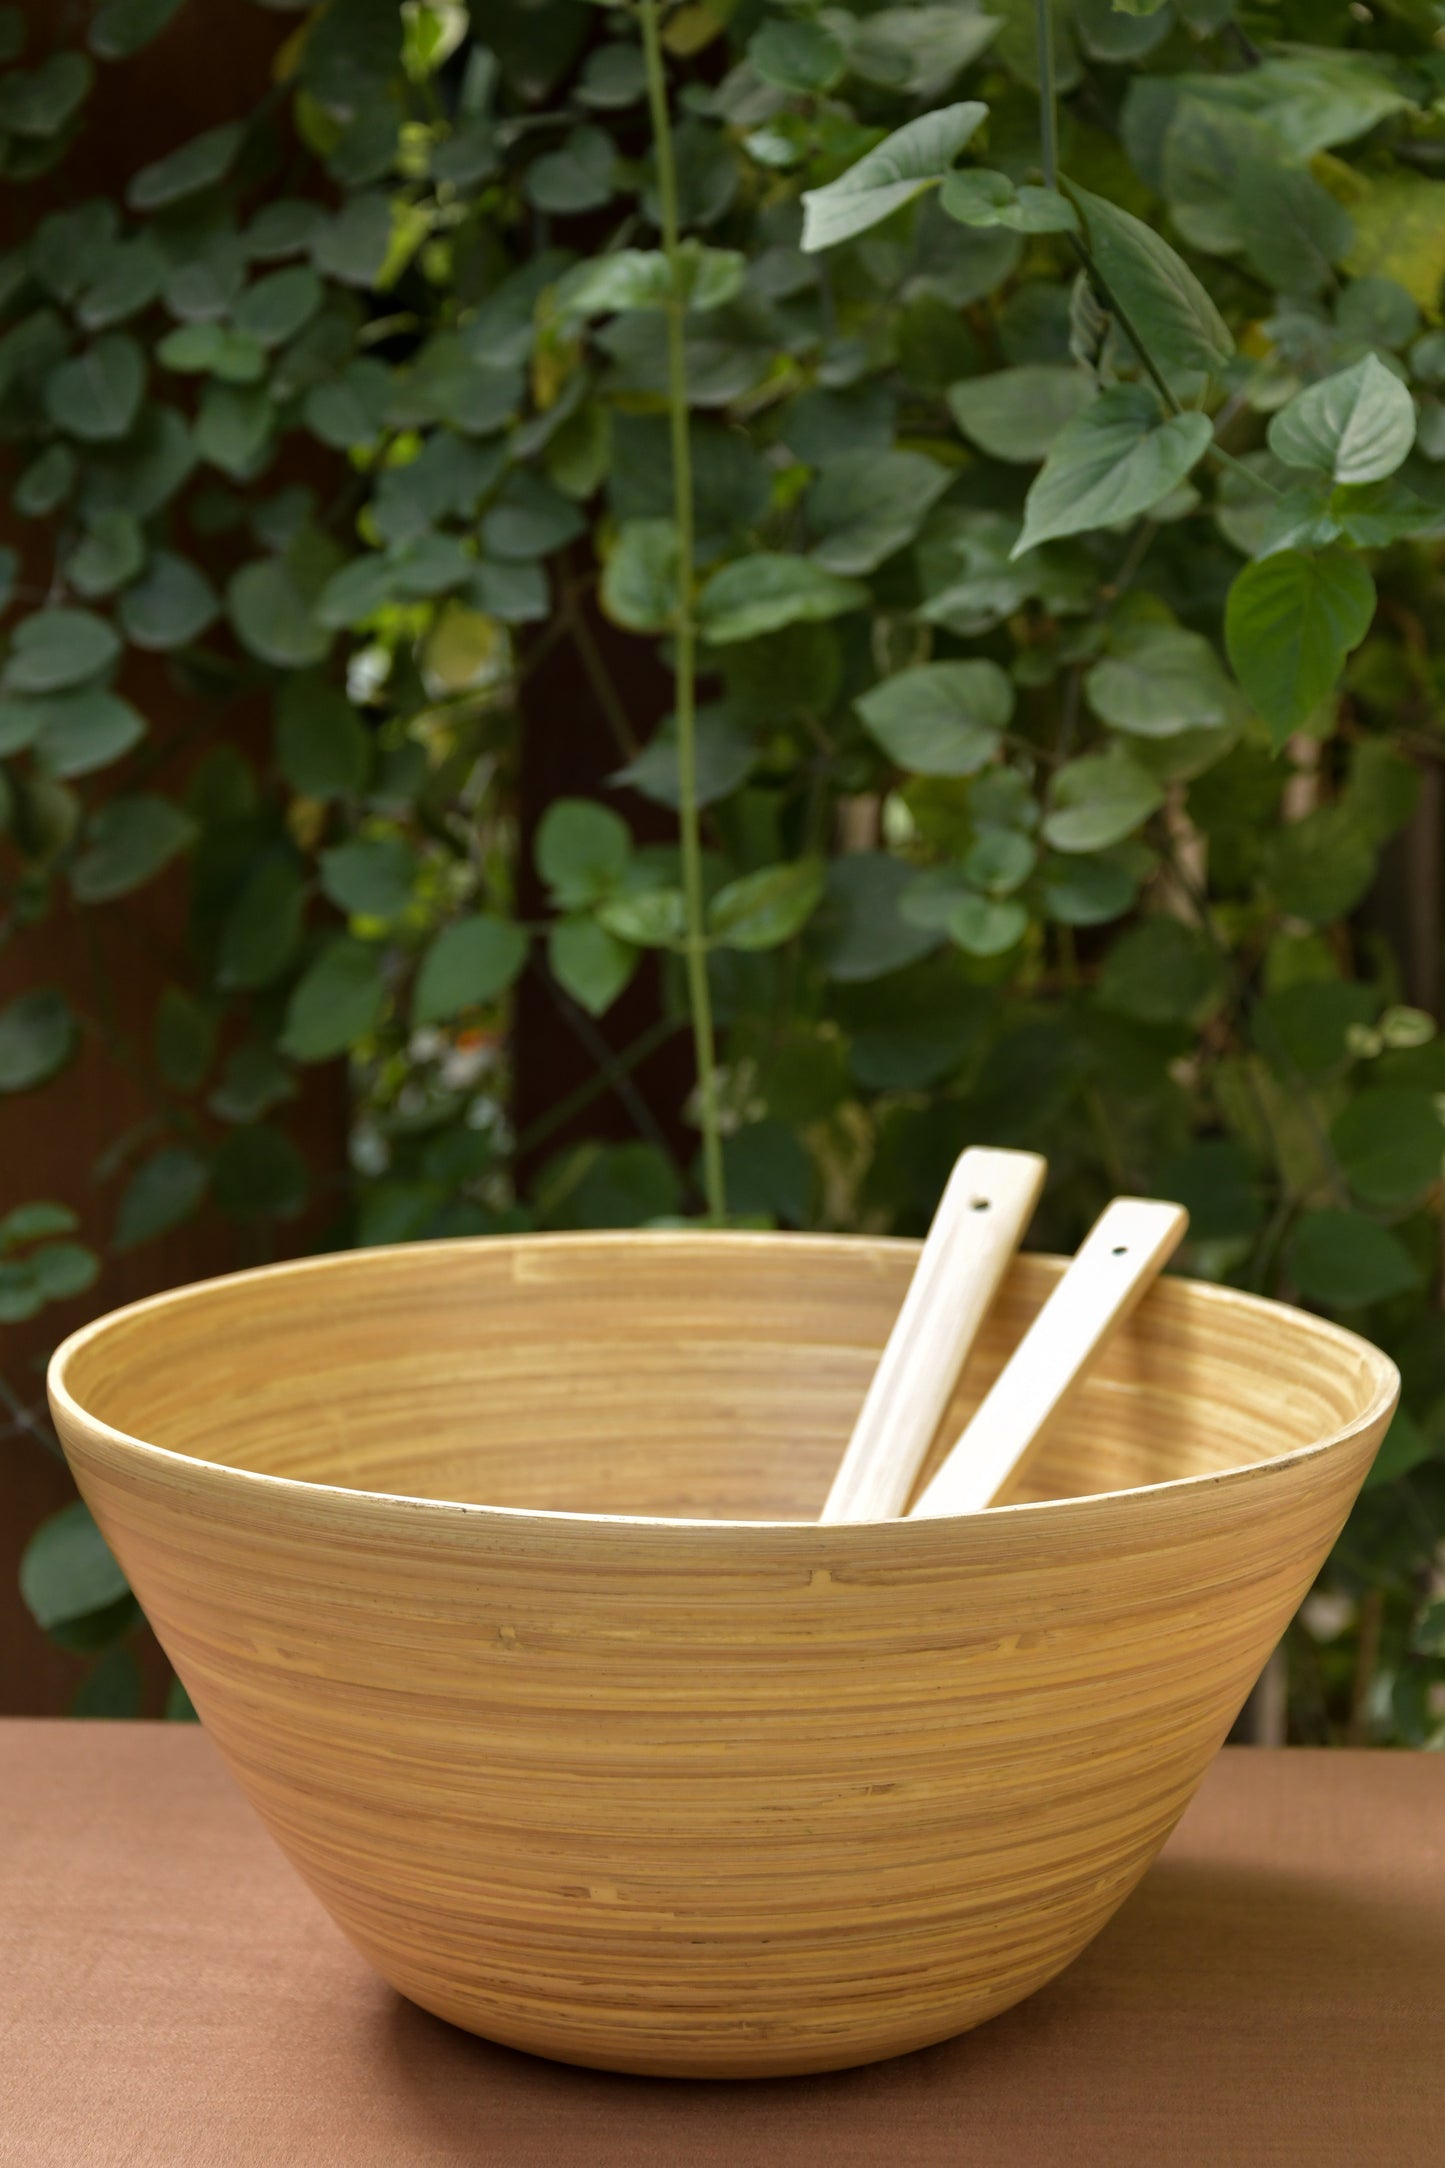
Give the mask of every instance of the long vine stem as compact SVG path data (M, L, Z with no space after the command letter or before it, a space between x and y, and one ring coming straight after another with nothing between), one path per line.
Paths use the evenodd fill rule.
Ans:
M638 0L655 157L662 243L670 274L666 314L669 426L672 463L678 597L674 669L676 735L679 777L679 822L685 916L684 957L693 1031L703 1155L703 1185L709 1219L718 1224L726 1218L726 1198L718 1104L715 1044L707 961L696 758L696 656L694 512L685 341L686 298L680 244L677 178L659 21L659 0Z
M1058 190L1057 126L1057 92L1052 29L1052 0L1036 0L1036 28L1040 107L1041 161L1045 184L1049 189Z

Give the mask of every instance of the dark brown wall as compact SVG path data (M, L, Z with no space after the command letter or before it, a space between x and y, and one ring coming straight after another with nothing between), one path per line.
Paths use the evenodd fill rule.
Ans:
M0 184L0 221L13 235L28 228L36 207L97 193L119 195L129 174L206 126L256 104L269 86L271 55L296 22L239 0L192 0L149 52L103 68L84 135L62 172L28 191ZM169 980L184 979L184 883L167 877L134 898L82 914L62 900L53 917L0 949L0 1005L32 987L52 984L65 988L77 1009L97 1021L109 1005L118 1035L148 1044L157 997ZM96 1182L96 1163L117 1138L151 1111L147 1094L99 1034L88 1033L76 1060L60 1078L32 1093L0 1098L0 1212L30 1198L56 1198L80 1212L85 1235L101 1247L107 1242L121 1181ZM19 1601L15 1573L26 1539L40 1520L75 1495L67 1473L6 1411L0 1411L0 1712L53 1713L64 1708L88 1663L57 1648L36 1629ZM163 1287L255 1261L237 1231L209 1218L108 1262L99 1286L21 1326L0 1327L0 1368L21 1400L43 1415L42 1364L58 1337L100 1311ZM292 1128L322 1182L339 1180L344 1162L345 1078L332 1070L311 1077ZM163 743L192 723L195 707L161 662L151 662L125 687L150 720L153 743ZM91 12L28 0L29 65L54 41L74 42ZM223 738L261 750L265 717L239 710L210 721L194 751ZM144 1655L151 1711L158 1710L168 1668L151 1642ZM317 1232L320 1214L285 1232L289 1246L304 1248ZM169 790L177 779L170 767L156 779Z

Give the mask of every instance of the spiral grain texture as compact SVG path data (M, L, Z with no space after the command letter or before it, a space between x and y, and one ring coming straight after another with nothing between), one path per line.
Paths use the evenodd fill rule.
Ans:
M320 1258L201 1284L115 1313L67 1341L52 1365L52 1404L76 1478L221 1752L290 1859L352 1942L414 2002L487 2037L564 2060L632 2071L726 2077L842 2068L942 2039L1009 2006L1066 1965L1114 1911L1166 1838L1338 1531L1388 1422L1397 1382L1387 1359L1334 1325L1219 1288L1163 1281L1122 1330L1031 1467L1029 1502L962 1518L819 1527L815 1521L912 1269L917 1245L831 1237L649 1233L433 1243ZM1045 1298L1060 1262L1029 1255L1014 1265L938 1434L922 1484Z

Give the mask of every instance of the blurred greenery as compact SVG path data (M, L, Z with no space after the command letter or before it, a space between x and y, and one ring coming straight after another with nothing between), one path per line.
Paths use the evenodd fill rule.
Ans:
M817 6L810 0L332 0L280 23L274 96L141 168L117 200L85 199L66 180L98 80L200 0L106 0L32 54L4 8L0 157L24 236L0 263L0 410L22 547L5 552L0 734L5 940L21 944L62 905L116 913L159 875L186 880L190 915L148 1044L119 1044L101 986L38 986L0 1010L0 1092L40 1092L89 1041L144 1078L153 1115L105 1155L118 1249L216 1212L264 1256L316 1182L290 1131L299 1070L346 1055L356 1084L351 1180L328 1239L363 1243L688 1216L918 1233L966 1141L1031 1145L1052 1163L1036 1239L1069 1248L1116 1189L1179 1197L1194 1217L1183 1269L1339 1314L1399 1359L1406 1404L1287 1649L1293 1736L1445 1745L1445 1336L1439 1274L1445 1047L1436 1035L1439 942L1406 959L1398 839L1441 759L1445 473L1445 65L1440 12L1424 0L1056 0L997 0ZM612 1067L691 1033L697 1161L651 1124L633 1143L568 1146L521 1184L509 1069L509 1008L524 972L582 1020L608 1012L653 950L662 958L663 1016ZM97 1656L82 1708L135 1709L134 1604L81 1505L38 1530L24 1564L25 1599L48 1632ZM515 772L532 671L570 644L618 744L610 801L564 799L519 837ZM0 1321L19 1321L97 1281L106 1260L74 1241L68 1204L22 1203L0 1225ZM596 632L612 627L661 655L676 709L655 730L608 677ZM636 840L638 800L678 814L678 848ZM265 757L244 749L231 718L261 698L272 718ZM539 919L517 913L524 853L546 899Z

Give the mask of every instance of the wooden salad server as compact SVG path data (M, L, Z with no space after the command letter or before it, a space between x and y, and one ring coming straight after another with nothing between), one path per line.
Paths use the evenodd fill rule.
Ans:
M1009 1502L1021 1483L1045 1425L1167 1262L1188 1228L1188 1213L1174 1203L1119 1197L1103 1211L957 1442L913 1507L910 1517L936 1517L971 1513Z
M976 1333L1031 1217L1046 1173L1046 1160L1031 1152L975 1147L961 1154L949 1179L908 1290L875 1373L820 1518L825 1523L879 1521L901 1516Z

